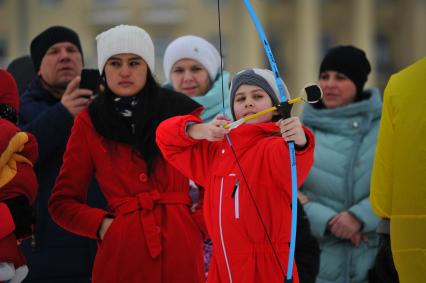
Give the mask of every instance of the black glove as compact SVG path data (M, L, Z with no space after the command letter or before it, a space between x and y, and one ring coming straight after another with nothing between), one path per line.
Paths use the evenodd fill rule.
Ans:
M312 283L316 281L316 278L319 272L320 260L320 250L318 240L312 235L310 227L310 223L305 211L303 207L300 202L298 202L297 211L297 227L295 249L295 261L297 262L297 266L299 277L299 281L302 283Z
M33 212L26 197L24 196L19 196L3 201L8 207L11 213L16 229L15 227L14 233L17 239L22 239L31 236L32 232L32 228L34 221Z
M394 264L392 252L391 247L391 243L390 236L386 234L379 234L380 238L379 245L374 265L369 271L369 282L374 283L386 282L389 283L399 283L399 276Z

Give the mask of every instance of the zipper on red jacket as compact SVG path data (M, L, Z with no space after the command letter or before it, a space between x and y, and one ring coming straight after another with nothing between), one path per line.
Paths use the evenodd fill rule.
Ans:
M235 219L239 219L240 218L239 209L239 186L240 184L238 179L236 179L236 180L232 194L232 198L234 198L235 217Z
M220 193L218 217L219 217L219 227L221 243L225 261L228 273L229 278L229 282L231 283L233 282L232 279L230 267L228 259L226 250L225 245L223 234L222 223L222 203L223 191L224 177L222 177L221 180Z

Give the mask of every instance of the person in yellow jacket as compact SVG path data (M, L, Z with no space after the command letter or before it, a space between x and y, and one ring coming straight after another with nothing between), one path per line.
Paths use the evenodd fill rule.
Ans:
M384 103L377 148L372 175L370 199L373 210L381 218L390 220L390 239L393 258L401 283L426 282L426 142L426 121L425 117L426 101L426 57L425 57L391 77L384 93Z

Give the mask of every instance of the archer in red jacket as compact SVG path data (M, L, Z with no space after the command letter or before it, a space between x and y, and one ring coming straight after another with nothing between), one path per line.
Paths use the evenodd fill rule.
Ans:
M303 182L313 162L314 137L310 131L302 126L298 118L279 119L276 113L269 113L252 120L231 131L222 127L229 122L220 115L208 123L203 123L199 116L193 115L175 117L162 122L157 131L157 142L166 159L185 175L206 188L204 203L204 212L206 224L214 244L213 257L209 272L208 282L282 282L289 252L291 207L291 182L288 147L284 141L295 141L299 185ZM259 69L251 69L237 73L232 82L230 92L231 111L235 120L268 108L279 102L277 97L278 93L272 72ZM236 155L235 158L229 144L224 137L228 133ZM297 269L293 268L294 282L298 282ZM268 242L267 235L271 238L274 247ZM264 222L266 233L263 228L260 219ZM255 203L259 211L260 217L257 213ZM238 168L237 159L242 168ZM280 261L274 256L275 251Z
M0 184L0 281L9 280L14 283L19 283L26 277L28 270L24 256L18 247L17 241L30 236L32 219L30 206L35 200L38 185L33 166L37 159L38 155L37 143L35 139L31 134L23 132L15 125L17 121L17 116L19 109L19 98L18 89L13 77L7 72L0 69Z

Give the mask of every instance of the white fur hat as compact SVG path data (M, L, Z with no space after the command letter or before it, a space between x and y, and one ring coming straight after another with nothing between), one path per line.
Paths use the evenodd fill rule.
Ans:
M107 60L113 55L125 53L131 53L139 56L144 59L150 70L154 73L155 62L155 58L153 41L148 33L140 27L127 25L119 25L103 32L96 37L97 42L98 64L99 72L102 73Z
M211 81L214 81L219 71L221 62L220 54L213 45L201 37L191 35L187 35L178 38L169 44L165 52L163 62L164 74L167 81L170 81L170 73L173 66L176 62L182 59L192 59L197 61L204 66L209 74Z

